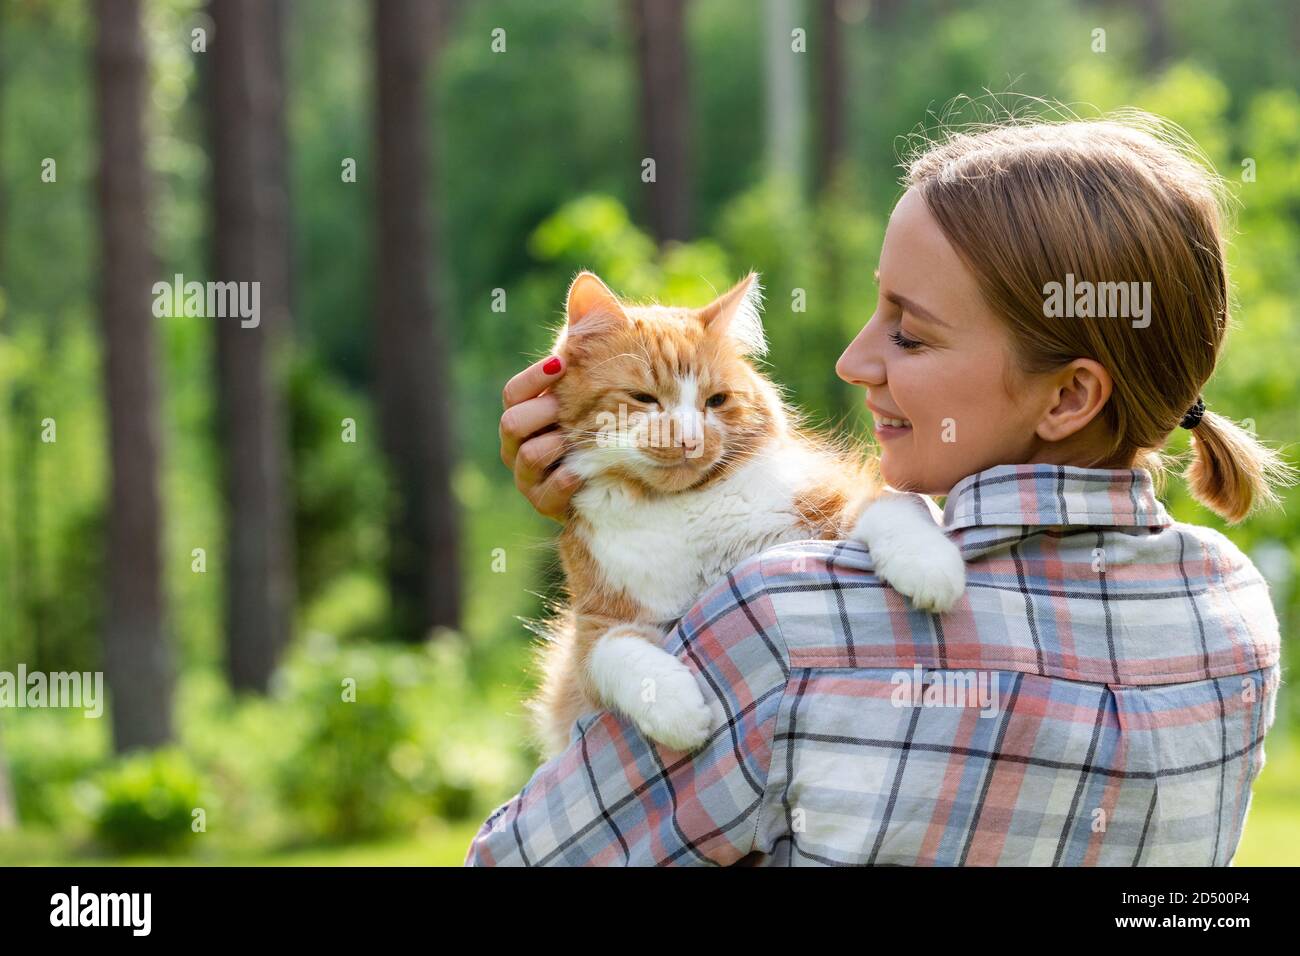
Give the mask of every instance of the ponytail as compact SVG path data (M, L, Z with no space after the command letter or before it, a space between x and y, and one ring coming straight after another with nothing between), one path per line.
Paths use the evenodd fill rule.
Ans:
M1276 504L1279 500L1274 486L1290 486L1296 484L1296 470L1277 451L1262 444L1249 432L1227 417L1205 411L1196 426L1191 429L1193 459L1183 475L1194 498L1232 524L1239 522L1259 504Z

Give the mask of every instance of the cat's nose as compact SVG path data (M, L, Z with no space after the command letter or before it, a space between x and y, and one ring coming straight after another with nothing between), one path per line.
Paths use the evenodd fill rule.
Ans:
M698 453L702 447L702 437L695 435L683 435L681 439L684 454L689 457Z

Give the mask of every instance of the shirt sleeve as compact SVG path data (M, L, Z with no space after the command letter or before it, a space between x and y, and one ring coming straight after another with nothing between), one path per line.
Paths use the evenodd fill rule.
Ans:
M691 669L714 716L712 735L692 756L646 740L626 718L606 712L586 714L573 727L568 748L540 768L519 794L492 813L470 845L465 865L728 865L740 860L752 851L769 769L778 714L789 675L788 659L757 556L738 566L701 597L670 633L666 647Z

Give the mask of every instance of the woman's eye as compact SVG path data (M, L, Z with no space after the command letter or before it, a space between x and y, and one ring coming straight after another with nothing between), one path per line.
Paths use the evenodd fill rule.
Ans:
M658 400L654 395L647 393L640 392L636 393L631 393L632 400L646 404L658 404Z
M723 405L726 401L727 397L727 393L716 393L708 398L705 405L710 408L717 408Z
M917 340L908 338L902 334L901 330L895 329L889 333L890 339L899 347L904 350L909 351L922 347L923 343Z

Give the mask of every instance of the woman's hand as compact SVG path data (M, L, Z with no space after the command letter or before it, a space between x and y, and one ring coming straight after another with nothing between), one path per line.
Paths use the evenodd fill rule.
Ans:
M566 467L556 465L564 451L563 439L557 429L558 404L554 396L544 391L564 373L563 362L558 356L552 356L534 364L516 375L506 385L503 392L504 411L499 426L502 462L514 472L516 486L540 514L560 522L564 521L570 499L581 483L581 479Z

